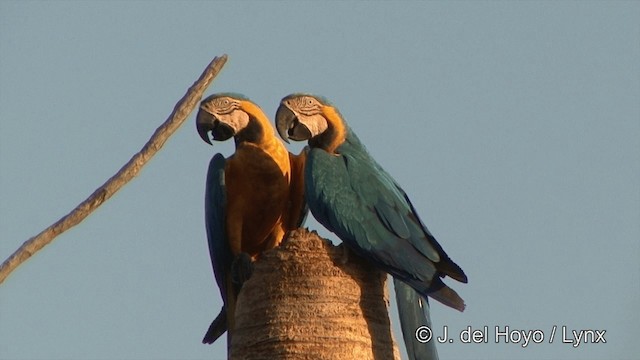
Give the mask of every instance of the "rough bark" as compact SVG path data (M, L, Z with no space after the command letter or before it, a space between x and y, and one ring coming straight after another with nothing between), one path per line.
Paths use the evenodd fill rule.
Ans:
M245 283L239 295L236 310L236 326L231 344L231 359L401 359L392 335L388 313L388 293L386 285L386 275L352 253L345 251L343 246L333 246L330 241L321 238L315 233L299 228L280 247L266 252L256 264L252 277Z

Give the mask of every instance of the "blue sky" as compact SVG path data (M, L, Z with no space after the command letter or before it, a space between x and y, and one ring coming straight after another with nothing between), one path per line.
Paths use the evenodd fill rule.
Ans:
M227 52L230 61L207 92L233 91L248 95L272 117L281 98L294 91L317 93L331 99L374 156L405 189L430 230L469 277L469 285L448 282L466 300L467 310L462 314L434 303L433 322L457 336L464 329L489 327L488 344L440 344L440 358L473 359L571 359L631 358L638 354L640 282L640 12L639 2L330 2L35 2L1 1L0 14L0 258L6 259L20 244L68 212L119 169L141 147L213 57ZM205 347L199 340L221 305L209 263L203 221L203 193L207 162L214 153L232 154L232 141L208 146L196 135L193 115L138 176L83 223L64 234L18 269L0 287L0 359L224 359L225 342ZM572 345L548 340L554 325L570 330L589 329L606 330L606 343ZM495 326L512 330L541 330L546 337L542 344L495 343ZM306 223L334 241L339 241L314 221ZM392 321L397 332L397 318L392 306Z

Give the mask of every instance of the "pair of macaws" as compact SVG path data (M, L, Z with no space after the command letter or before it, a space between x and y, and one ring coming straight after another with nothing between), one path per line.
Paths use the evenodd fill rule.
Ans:
M215 277L224 302L223 308L206 333L202 343L212 343L228 329L230 334L234 327L235 300L243 281L250 275L252 263L265 251L279 245L289 231L301 227L309 208L317 220L336 235L354 252L393 276L403 336L410 359L437 359L434 341L424 345L416 340L416 330L423 325L431 326L427 296L460 311L464 310L465 304L455 291L446 286L441 279L447 276L464 283L468 280L462 269L451 260L421 220L407 195L388 173L374 160L334 106L323 97L304 94L292 94L282 99L276 114L276 128L282 140L308 141L309 146L299 155L290 154L277 137L267 117L258 106L242 95L229 93L213 94L202 101L197 117L197 130L203 140L210 144L212 140L223 141L233 137L236 145L236 152L227 159L217 153L210 162L206 183L205 210L207 236Z

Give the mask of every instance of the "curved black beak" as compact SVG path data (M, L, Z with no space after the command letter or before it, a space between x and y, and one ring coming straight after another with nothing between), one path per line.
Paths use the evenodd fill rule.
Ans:
M275 118L276 128L281 138L287 143L289 143L289 137L288 133L289 129L293 126L294 122L297 121L296 115L286 106L281 104L277 110Z
M234 136L234 129L228 125L223 123L217 118L209 112L199 109L196 119L196 125L198 133L202 140L213 146L209 133L211 133L213 139L219 141L224 141Z
M281 104L277 110L275 120L276 124L276 128L280 136L285 142L289 143L289 139L300 141L309 139L313 136L310 131L304 124L300 123L294 112L285 105Z

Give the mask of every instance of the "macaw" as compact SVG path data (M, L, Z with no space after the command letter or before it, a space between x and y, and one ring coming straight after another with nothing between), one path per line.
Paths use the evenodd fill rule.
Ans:
M433 340L428 344L419 344L415 338L417 327L430 324L427 296L460 311L465 310L465 302L440 279L448 276L463 283L467 283L467 277L459 266L453 262L420 219L408 196L392 177L375 161L345 121L336 107L323 97L305 94L292 94L282 99L276 114L276 127L283 140L308 141L310 149L306 159L304 174L305 198L312 214L321 224L334 233L354 252L393 276L404 340L411 359L424 359L437 357Z
M224 141L232 137L235 141L235 153L226 159L219 153L213 156L208 167L205 197L205 221L210 255L216 281L221 293L224 305L220 313L212 323L204 337L203 343L211 344L228 329L228 347L233 330L236 298L242 283L248 276L252 262L258 259L263 252L278 246L288 232L297 228L304 222L307 210L304 200L303 174L305 155L305 150L297 156L288 152L281 140L277 138L268 118L258 106L242 95L229 93L213 94L202 101L196 119L197 132L205 142L212 144L211 140Z

